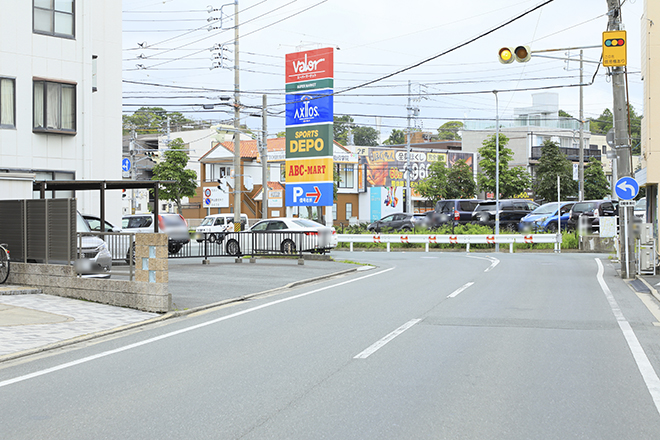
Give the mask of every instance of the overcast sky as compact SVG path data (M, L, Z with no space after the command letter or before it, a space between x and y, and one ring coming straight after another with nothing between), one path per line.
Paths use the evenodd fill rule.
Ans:
M262 94L267 92L269 104L269 132L273 134L284 129L284 54L323 47L335 47L335 91L358 85L417 63L468 41L541 4L544 0L465 0L461 1L409 0L405 2L388 0L239 0L241 103L260 107ZM574 62L534 57L527 63L499 64L497 54L499 47L525 44L536 50L599 45L607 23L607 0L555 0L505 27L437 59L378 83L335 97L335 114L351 114L360 125L375 125L375 116L382 116L382 138L386 139L393 128L405 129L408 81L412 81L414 93L426 91L425 98L416 103L420 109L417 126L432 132L448 120L495 118L495 99L492 93L448 95L436 94L532 88L579 84L578 50L571 51ZM124 83L124 113L132 113L139 105L160 106L200 119L229 120L228 107L216 106L216 110L204 110L201 105L221 103L220 96L230 96L234 86L233 4L225 5L223 22L206 20L222 16L219 11L208 13L209 5L219 10L224 3L208 0L123 0L123 80L183 87L178 89ZM622 18L628 35L628 58L630 101L637 111L642 112L642 84L640 72L640 20L643 10L643 0L626 1L623 6ZM593 85L585 88L585 117L596 117L606 108L612 108L612 87L602 65ZM499 92L500 118L511 118L515 108L531 106L533 91ZM558 88L560 108L577 117L579 92L577 87ZM225 68L212 69L211 50L214 44L226 44ZM601 49L585 49L585 60L599 61ZM585 82L590 82L597 65L585 62ZM260 127L260 119L249 117L247 109L243 122L254 128ZM546 55L565 57L564 51ZM209 25L223 29L206 30Z

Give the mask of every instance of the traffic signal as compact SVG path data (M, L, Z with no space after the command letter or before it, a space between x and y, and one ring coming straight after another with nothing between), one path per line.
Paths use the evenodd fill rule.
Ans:
M531 51L529 46L520 45L514 48L512 47L504 47L499 50L498 56L500 63L504 64L508 64L513 62L514 60L518 62L527 62L531 57Z

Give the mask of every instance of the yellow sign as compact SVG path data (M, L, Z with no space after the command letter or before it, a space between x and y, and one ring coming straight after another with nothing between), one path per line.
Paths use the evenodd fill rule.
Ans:
M332 157L325 158L303 159L288 159L286 162L286 183L309 182L332 182L333 178L333 166L334 162Z
M603 33L603 40L602 44L603 52L603 66L610 67L627 66L627 36L626 31L607 31Z

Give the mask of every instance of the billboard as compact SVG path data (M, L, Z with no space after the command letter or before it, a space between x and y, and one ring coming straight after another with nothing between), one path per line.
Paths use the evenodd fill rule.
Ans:
M324 90L311 91L301 94L286 94L286 127L297 125L306 124L333 123L333 102L332 89L322 89Z

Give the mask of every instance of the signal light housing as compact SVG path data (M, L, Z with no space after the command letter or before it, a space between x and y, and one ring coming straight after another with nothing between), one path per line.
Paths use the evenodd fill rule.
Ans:
M500 63L504 64L508 64L513 62L513 49L509 47L504 47L499 50L498 55L498 56Z
M529 46L517 46L515 49L514 53L515 55L516 61L521 62L528 62L531 57L531 52Z
M498 58L501 64L511 64L514 60L518 62L526 62L530 60L531 56L531 51L529 46L520 45L522 46L510 47L504 47L499 50L498 54Z

